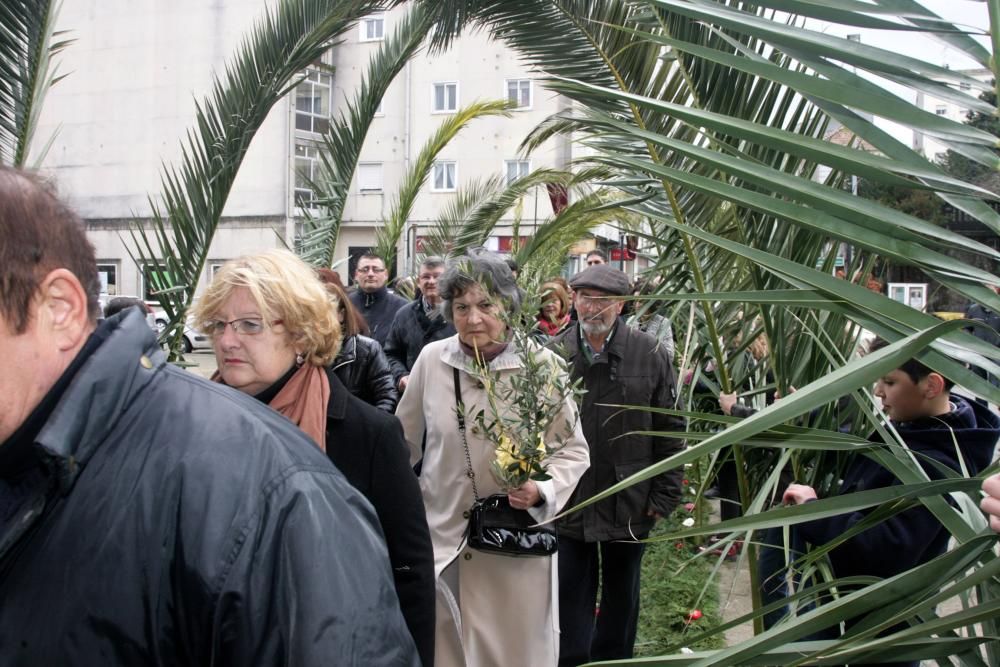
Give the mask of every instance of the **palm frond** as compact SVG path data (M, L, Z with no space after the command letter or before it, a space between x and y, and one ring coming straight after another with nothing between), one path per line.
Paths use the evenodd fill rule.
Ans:
M316 202L324 211L319 218L306 217L298 253L306 261L316 266L331 267L349 187L354 175L365 138L381 101L390 84L407 63L419 50L432 24L423 8L416 5L398 24L392 36L384 41L369 63L367 73L353 99L332 123L320 142L318 175L310 184L316 195Z
M32 144L45 97L49 89L62 78L52 59L73 42L54 30L61 3L57 0L11 0L0 5L0 163L20 167L27 165L30 155L36 165L41 163L52 139L32 155Z
M232 185L253 138L273 106L287 93L300 72L318 60L335 39L362 17L381 6L377 0L283 0L274 8L265 10L226 67L223 75L215 79L210 96L196 105L196 122L188 132L179 166L164 167L161 197L150 200L153 221L150 230L137 221L130 229L140 267L156 266L169 283L156 297L171 322L168 333L171 350L180 350L184 317L208 257L208 251Z
M405 174L400 187L393 201L389 214L376 231L376 242L375 253L384 258L387 265L391 266L394 262L400 240L411 211L422 188L430 175L438 156L452 139L471 122L479 117L498 116L509 117L512 103L506 100L475 102L461 109L441 123L437 129L420 150L409 171Z

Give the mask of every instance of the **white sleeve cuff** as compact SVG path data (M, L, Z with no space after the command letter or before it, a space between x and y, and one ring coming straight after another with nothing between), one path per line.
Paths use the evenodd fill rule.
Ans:
M544 481L535 481L536 486L545 503L535 507L529 508L527 510L536 521L540 522L548 520L555 515L557 509L556 504L556 495L553 480L546 480Z

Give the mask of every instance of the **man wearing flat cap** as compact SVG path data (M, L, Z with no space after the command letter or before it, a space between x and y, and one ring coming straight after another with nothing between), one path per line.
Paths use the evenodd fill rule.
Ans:
M585 392L580 410L584 434L590 448L591 466L581 480L568 506L577 504L641 470L684 449L681 439L643 435L651 431L683 432L683 420L671 416L615 407L623 405L662 408L675 408L676 392L674 371L666 349L651 336L629 328L618 318L631 285L625 273L606 264L594 265L571 278L578 321L550 344L565 353L574 379L581 378ZM593 661L632 658L639 610L640 565L645 546L635 542L646 537L656 520L673 512L681 496L682 470L675 469L630 487L568 516L559 523L559 546L560 666L574 666ZM598 586L602 592L599 607L595 607Z

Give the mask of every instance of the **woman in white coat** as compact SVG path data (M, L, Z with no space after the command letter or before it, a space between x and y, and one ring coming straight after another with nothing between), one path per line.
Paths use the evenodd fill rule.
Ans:
M439 283L444 316L454 323L458 335L426 345L416 361L396 413L402 423L413 465L422 460L420 483L434 550L438 602L435 644L435 665L481 667L516 665L555 666L559 657L556 556L513 558L470 549L465 542L469 511L475 499L457 416L453 369L459 369L459 384L466 415L474 415L487 407L486 394L475 373L476 356L503 379L519 372L522 363L503 320L514 318L522 300L509 268L501 258L481 249L451 263ZM566 442L545 460L550 481L528 481L519 488L506 490L512 508L527 510L537 521L548 519L562 509L590 462L573 398L567 396L561 413L552 422L545 442ZM479 497L504 492L489 471L495 447L471 418L466 433L471 464ZM549 350L538 350L544 356L554 355Z

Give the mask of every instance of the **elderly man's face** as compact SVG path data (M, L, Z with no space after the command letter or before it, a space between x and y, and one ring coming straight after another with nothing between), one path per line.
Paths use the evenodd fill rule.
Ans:
M611 295L602 291L589 288L578 288L574 294L574 301L577 311L580 324L586 334L593 336L601 336L609 333L622 310L624 303L622 297Z
M432 305L436 305L440 297L438 290L438 282L445 269L444 266L429 267L425 266L421 266L418 278L418 285L425 299Z

